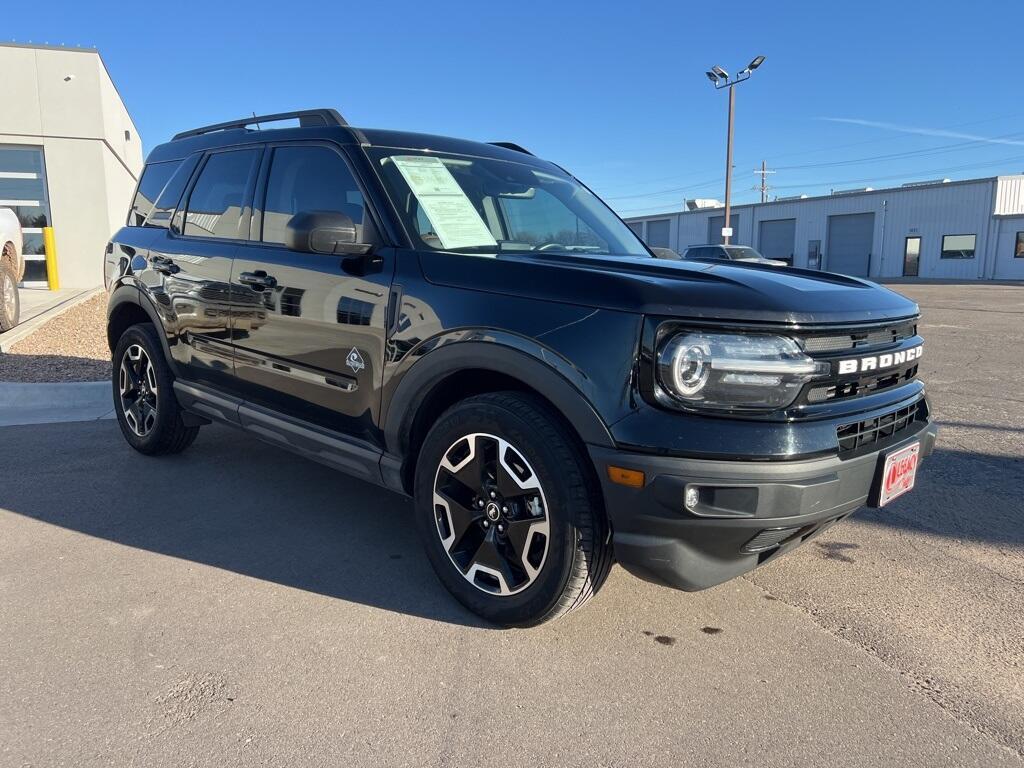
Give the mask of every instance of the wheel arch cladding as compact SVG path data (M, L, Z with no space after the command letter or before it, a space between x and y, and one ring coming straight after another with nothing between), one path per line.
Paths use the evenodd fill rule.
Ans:
M606 425L580 390L549 365L522 351L491 343L463 342L440 347L418 360L401 379L388 404L384 431L389 451L402 459L402 483L409 492L416 458L427 432L440 415L454 404L469 397L487 392L514 391L531 393L547 404L552 414L563 422L580 442L610 447L614 444Z
M166 360L172 371L176 373L176 367L171 356L164 327L157 312L150 304L148 300L143 298L138 288L131 285L122 285L115 289L108 302L107 323L107 334L108 346L112 352L126 329L138 323L151 323L156 328Z

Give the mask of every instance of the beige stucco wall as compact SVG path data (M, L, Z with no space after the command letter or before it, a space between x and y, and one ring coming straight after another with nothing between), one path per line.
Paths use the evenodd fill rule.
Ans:
M102 284L102 251L111 234L124 222L130 199L143 165L141 139L97 52L89 50L0 45L0 144L17 144L43 147L52 225L57 246L59 275L62 288L89 287Z

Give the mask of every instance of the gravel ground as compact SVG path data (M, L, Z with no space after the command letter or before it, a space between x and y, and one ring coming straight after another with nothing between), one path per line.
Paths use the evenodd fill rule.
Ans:
M110 355L105 336L106 295L102 293L81 303L45 324L29 336L13 346L9 353L0 353L0 381L15 382L47 382L100 381L110 378Z

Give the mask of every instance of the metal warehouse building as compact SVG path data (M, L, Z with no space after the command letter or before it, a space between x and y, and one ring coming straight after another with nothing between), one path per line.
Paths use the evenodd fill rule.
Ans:
M59 284L64 288L88 288L102 284L102 252L110 235L122 225L143 162L139 135L97 51L90 49L1 43L0 54L0 207L12 208L22 223L26 263L25 286L36 287ZM49 263L57 274L48 273L46 234L52 251Z
M913 277L964 280L987 279L1024 279L1024 174L972 180L917 183L895 188L839 192L829 195L734 206L731 212L732 244L752 246L770 258L785 260L794 266L875 278ZM724 213L721 207L628 218L627 223L652 247L669 247L681 253L690 245L721 242Z

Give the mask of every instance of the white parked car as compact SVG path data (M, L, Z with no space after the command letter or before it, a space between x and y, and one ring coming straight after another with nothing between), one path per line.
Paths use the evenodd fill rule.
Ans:
M709 245L690 245L683 254L683 258L687 260L710 261L728 261L754 263L785 267L790 265L785 261L767 258L754 249L746 246L726 245Z
M25 266L23 255L23 239L21 223L11 208L0 208L0 333L9 330L19 323L20 304L17 284L23 279Z

